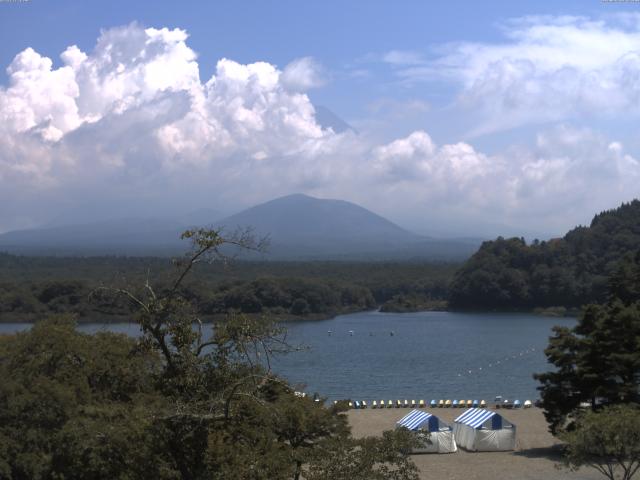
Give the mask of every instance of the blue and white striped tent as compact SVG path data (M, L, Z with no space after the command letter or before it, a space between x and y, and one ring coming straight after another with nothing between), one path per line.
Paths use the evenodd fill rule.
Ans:
M459 445L468 450L477 451L498 451L513 450L515 447L516 430L515 426L509 422L496 412L484 409L477 408L473 408L466 411L454 420L454 433L456 441Z
M454 453L457 449L452 428L436 416L427 412L414 409L396 423L396 428L406 428L416 432L419 437L423 439L420 446L413 449L413 453ZM428 438L424 433L429 431Z

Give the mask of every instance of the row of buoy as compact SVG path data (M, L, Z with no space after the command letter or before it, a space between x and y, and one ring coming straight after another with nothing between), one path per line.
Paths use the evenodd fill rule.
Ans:
M496 367L509 361L510 360L514 360L524 356L535 352L536 350L533 346L516 354L512 354L496 360L492 362L485 366L485 370L488 368ZM462 377L464 375L476 375L483 371L483 367L482 366L475 369L470 369L457 374L458 377Z
M429 404L430 408L487 408L487 402L484 400L444 400L442 399L438 401L432 399ZM397 408L426 408L427 405L423 399L417 402L414 400L409 401L405 399L404 401L400 400L390 400L386 403L381 399L379 403L375 400L372 401L371 406L372 409ZM532 403L529 399L521 403L518 399L512 403L507 400L496 404L496 408L519 408L521 407L528 408L532 407ZM369 407L367 401L349 401L348 405L350 409L365 409ZM334 400L334 404L339 403Z
M353 336L355 332L353 331L355 330L349 330L348 332L349 336ZM332 330L328 330L327 332L328 336L332 336L333 332ZM390 331L389 334L390 336L394 336L395 335L394 331ZM369 332L369 336L374 336L374 334L373 332Z

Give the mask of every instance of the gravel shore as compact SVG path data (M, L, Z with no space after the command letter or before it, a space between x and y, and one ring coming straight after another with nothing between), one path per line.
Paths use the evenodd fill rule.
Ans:
M517 426L516 452L467 452L461 449L452 454L429 454L413 455L413 460L419 468L423 479L456 480L521 480L534 479L538 480L575 479L594 480L604 478L593 469L582 469L577 472L557 468L558 458L558 441L547 430L547 425L541 410L537 408L498 411L509 421ZM385 430L394 429L396 421L408 413L409 409L377 409L349 410L348 416L354 437L379 436ZM426 409L448 423L452 423L453 419L462 413L463 409L441 408L443 409Z

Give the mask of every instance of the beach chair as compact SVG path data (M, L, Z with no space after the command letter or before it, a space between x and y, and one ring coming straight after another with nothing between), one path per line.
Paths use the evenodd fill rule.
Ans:
M457 408L458 406L458 400L453 400L452 405L451 404L452 408Z
M530 408L532 407L532 403L531 400L525 400L524 404L524 408Z
M471 408L473 404L472 400L467 400L466 402L466 406L467 408Z
M513 405L512 402L507 399L505 399L502 403L502 408L506 408L508 409L512 408Z
M361 404L363 409L366 409L367 407L367 403L364 399Z
M408 408L409 407L409 403L407 399L405 399L403 404L404 408Z
M353 404L350 400L348 403L349 409L352 409L353 408Z
M387 408L393 408L393 401L391 400L389 400L387 406Z
M419 403L419 408L425 408L425 404L424 400L421 399Z
M452 405L452 401L449 399L447 399L444 404L445 408L450 408Z
M513 407L514 409L518 408L521 408L521 404L520 400L516 399L516 401L515 399L513 403Z
M473 400L472 404L472 408L478 408L479 404L479 401L477 400Z
M479 407L482 408L487 408L487 405L485 400L481 400L480 403Z
M411 408L415 408L416 406L416 401L412 399L411 402Z
M432 408L436 408L437 406L438 405L436 400L434 399L433 398L430 402L430 407Z
M396 408L401 408L402 404L401 400L397 399L399 400L396 400Z
M444 406L444 400L442 399L441 398L438 402L438 406L439 408L443 408Z
M377 407L377 401L375 400L373 400L371 408L374 409L378 408Z
M384 400L381 400L379 406L379 408L385 408L385 404Z
M355 406L356 409L360 409L361 407L360 403L358 402L360 401L356 401L354 402Z

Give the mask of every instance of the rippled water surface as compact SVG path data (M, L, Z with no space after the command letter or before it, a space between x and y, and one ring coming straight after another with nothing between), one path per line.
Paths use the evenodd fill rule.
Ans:
M532 374L550 369L543 354L553 325L573 326L576 320L543 317L523 314L492 314L433 312L399 314L366 312L339 316L329 320L287 323L289 342L307 347L275 360L273 369L309 393L317 392L330 399L346 398L371 400L390 399L492 399L498 394L510 399L536 399L538 395ZM139 332L135 324L85 324L80 327L81 331L92 332L105 329L135 335ZM0 333L29 328L23 324L0 324Z
M304 383L308 392L318 392L330 398L377 399L477 399L493 399L496 394L511 399L534 399L539 397L532 374L550 369L544 354L553 325L574 326L575 319L553 318L522 314L480 314L441 312L425 312L406 314L368 312L341 316L321 322L304 322L287 324L291 342L308 345L310 349L291 354L276 361L276 369L294 383Z

